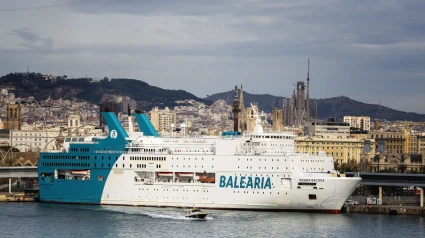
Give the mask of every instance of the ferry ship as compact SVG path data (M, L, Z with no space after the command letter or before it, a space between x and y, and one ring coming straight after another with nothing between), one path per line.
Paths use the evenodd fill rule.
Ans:
M323 152L319 152L317 156L295 153L294 148L295 135L291 133L270 133L264 132L258 117L254 133L223 132L220 137L192 137L188 136L160 137L144 113L129 113L129 128L127 133L113 112L101 112L107 125L107 137L93 137L66 138L62 150L41 153L38 165L39 181L39 200L44 202L170 207L193 207L211 209L258 210L265 211L291 211L339 213L343 204L352 193L362 179L340 175L334 168L334 160ZM141 131L134 131L131 116L137 123Z

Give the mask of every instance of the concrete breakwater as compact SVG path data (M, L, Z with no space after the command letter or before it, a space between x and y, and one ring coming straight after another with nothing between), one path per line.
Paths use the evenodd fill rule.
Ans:
M37 201L35 199L31 197L17 196L12 196L0 195L0 202L33 202Z
M405 206L385 205L353 205L349 206L344 206L343 208L343 212L350 213L360 213L379 214L398 215L396 214L409 215L425 215L425 209L424 207L416 206Z

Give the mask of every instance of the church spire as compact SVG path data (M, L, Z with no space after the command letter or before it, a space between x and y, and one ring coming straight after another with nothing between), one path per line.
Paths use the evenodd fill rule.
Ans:
M241 83L240 93L240 97L239 95L240 101L240 108L242 112L245 108L244 107L243 92L242 84Z
M296 96L295 89L295 85L294 83L293 88L292 95L290 100L288 120L288 124L289 126L293 126L295 125L296 107Z
M241 110L240 109L240 99L238 95L238 89L236 84L235 89L235 94L233 102L233 110L234 128L233 130L235 131L239 131L239 114Z
M283 113L282 125L283 127L287 127L288 123L288 109L286 95L285 95L283 99L282 105Z

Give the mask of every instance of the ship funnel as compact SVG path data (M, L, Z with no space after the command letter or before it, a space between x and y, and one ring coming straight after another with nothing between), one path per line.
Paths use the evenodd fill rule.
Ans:
M159 137L159 136L156 130L149 119L147 115L143 113L136 113L132 115L135 117L135 118L139 126L140 131L146 136L150 136Z
M124 146L119 146L124 148L127 141L126 139L128 136L127 132L124 129L116 116L114 112L101 112L102 116L103 116L108 127L108 136L106 140L103 145L108 149L123 149L118 147L118 145L122 145Z

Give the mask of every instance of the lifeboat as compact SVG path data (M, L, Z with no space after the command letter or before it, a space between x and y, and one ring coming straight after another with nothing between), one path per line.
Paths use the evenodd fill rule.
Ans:
M188 177L192 178L193 176L193 172L182 172L178 173L179 175L179 177Z
M201 175L199 177L199 181L202 183L213 183L215 182L215 178L205 177Z
M173 175L173 173L171 172L158 172L158 174L157 172L158 176L165 177L172 177Z
M71 173L73 175L88 175L88 171L86 170L72 170Z

